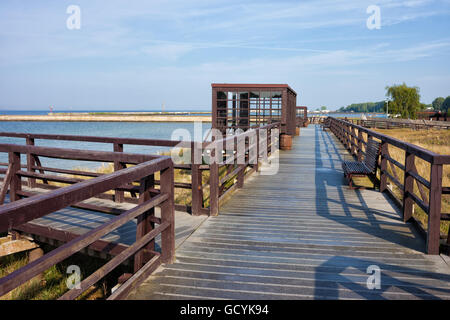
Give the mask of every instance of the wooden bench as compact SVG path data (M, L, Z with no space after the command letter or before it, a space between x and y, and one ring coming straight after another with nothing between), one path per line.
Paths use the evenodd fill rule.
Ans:
M352 177L357 176L367 176L373 180L371 181L375 181L377 169L378 163L378 157L380 153L381 147L380 143L370 139L368 142L365 155L363 162L355 161L343 161L342 166L344 173L345 178L348 180L350 189L353 189L352 184ZM375 182L374 183L375 188Z

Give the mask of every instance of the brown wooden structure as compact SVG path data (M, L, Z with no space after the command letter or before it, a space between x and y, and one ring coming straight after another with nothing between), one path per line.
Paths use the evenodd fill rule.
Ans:
M296 107L297 121L297 126L300 127L307 127L309 122L308 119L308 114L307 107L305 106L298 106Z
M282 134L295 135L296 121L296 103L297 93L286 84L221 84L217 83L212 85L212 126L225 134L230 130L234 132L237 129L247 130L251 127L280 122Z
M392 129L399 128L409 128L414 130L441 129L450 129L450 123L445 121L416 120L404 119L382 119L372 118L367 120L355 119L347 119L351 122L368 128Z
M257 161L251 158L250 150L261 156L265 154L270 155L274 146L278 146L278 139L272 140L272 129L280 130L280 123L274 123L258 127L253 126L256 139L249 144L249 133L244 133L240 136L229 137L211 142L187 142L171 140L126 138L43 134L36 134L5 132L0 132L0 137L23 138L27 146L34 146L37 140L50 140L92 142L111 145L111 149L115 152L122 153L127 145L154 146L174 148L179 147L191 151L191 162L184 164L174 164L174 170L181 172L189 172L191 176L191 182L174 181L174 189L191 190L191 204L175 203L176 210L185 211L197 215L216 215L218 211L218 203L222 200L229 189L235 190L236 185L243 185L245 177L257 170ZM27 177L26 185L31 188L36 187L47 189L56 189L48 182L55 182L67 184L74 184L80 182L84 178L100 177L104 174L72 169L66 169L47 167L42 166L39 156L31 153L26 153L26 164L21 164L21 169L26 169ZM200 164L194 158L198 153L201 159L204 150L219 148L225 151L227 141L234 138L235 142L242 138L246 139L245 162L238 165L236 157L232 163L223 161L212 166L205 164ZM115 189L114 194L103 194L98 197L121 203L138 203L138 188L130 185L124 185ZM113 160L115 172L122 169L126 166L119 160ZM8 163L0 163L0 175L7 175ZM0 205L2 204L8 188L3 187L0 192ZM210 191L213 195L212 199L204 197L204 191ZM205 181L204 177L209 174L209 180ZM76 154L74 150L71 154L76 158ZM155 180L155 185L159 185L159 180ZM261 150L259 146L264 146L265 150ZM125 193L129 193L130 197L125 197ZM64 159L71 159L69 155ZM40 183L36 183L39 178Z
M91 151L6 144L0 144L0 152L7 152L9 156L8 166L1 190L2 198L9 188L9 202L0 206L0 232L22 232L38 234L43 230L31 221L72 205L76 205L85 200L102 195L111 190L116 190L137 181L136 190L139 194L139 200L134 208L120 213L113 219L82 235L64 234L66 243L23 267L0 279L0 297L6 293L38 275L47 269L85 248L92 248L115 256L103 266L81 282L81 289L71 289L62 298L74 299L117 267L129 259L134 260L134 273L110 298L120 298L126 296L131 289L143 281L161 262L168 263L173 262L175 253L174 228L173 163L169 157L112 152ZM49 181L52 176L22 170L20 158L26 154L38 157L46 157L60 159L71 159L83 161L120 162L124 168L114 173L76 182L69 186L59 188L44 194L34 194L23 190L21 178L32 178ZM132 219L137 219L136 240L131 246L115 246L101 239ZM157 172L160 176L160 189L154 189L154 176ZM156 251L154 239L161 234L161 251ZM156 206L161 207L161 218L156 218L153 211ZM50 227L45 235L56 238L62 236L56 231L54 236ZM90 210L105 210L100 207L90 206ZM127 164L134 166L125 168Z

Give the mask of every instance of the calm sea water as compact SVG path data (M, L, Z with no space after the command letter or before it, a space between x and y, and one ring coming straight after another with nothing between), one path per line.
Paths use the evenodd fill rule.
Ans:
M178 129L186 129L190 134L192 139L194 139L194 123L148 123L126 122L0 122L0 132L18 132L44 134L79 135L113 137L141 138L158 139L180 140L179 135L172 138L172 134ZM112 144L50 140L35 140L36 146L44 146L60 148L68 148L90 150L109 151L113 151ZM52 166L71 169L75 167L94 168L99 167L101 164L93 162L84 162L42 158L41 161L44 166ZM154 154L169 149L162 147L158 147L136 146L124 145L124 152L135 153L143 153ZM0 143L4 143L25 144L25 139L21 138L16 138L0 137ZM211 123L203 123L198 130L203 135L210 127ZM7 162L7 155L4 153L0 153L0 162ZM26 161L25 156L22 156L22 163Z
M115 110L109 111L111 110L54 110L54 114L63 113L89 113L96 112L100 113L107 112L127 112L132 113L137 112L135 113L150 112L159 112L162 110L133 110L119 111ZM6 110L0 109L0 115L47 115L49 112L49 110ZM190 115L205 115L200 112L207 112L211 110L196 110L167 110L167 112L190 112ZM180 115L183 116L183 114Z
M361 118L363 114L363 113L316 113L312 114L309 114L309 116L327 116L343 118L343 117L354 118ZM376 113L365 113L364 114L367 118L371 117L380 118L387 118L386 114Z

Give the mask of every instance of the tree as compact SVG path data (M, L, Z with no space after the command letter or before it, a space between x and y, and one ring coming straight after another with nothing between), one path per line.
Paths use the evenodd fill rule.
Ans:
M327 110L327 107L326 106L322 106L321 108L322 112L323 110Z
M443 97L439 97L435 99L434 100L432 103L433 108L436 112L437 111L441 110L441 107L445 99Z
M420 110L420 96L418 87L409 87L404 83L400 85L387 86L386 89L387 91L386 96L392 99L389 103L389 113L394 114L400 114L401 118L406 118L415 119L417 111Z
M383 107L385 103L386 102L382 101L380 102L369 102L352 104L346 107L342 107L339 111L344 112L352 112L350 111L357 112L361 112L365 113L370 112L368 113L379 112L383 112Z
M443 102L441 106L441 111L445 113L448 113L450 109L450 96L448 96Z

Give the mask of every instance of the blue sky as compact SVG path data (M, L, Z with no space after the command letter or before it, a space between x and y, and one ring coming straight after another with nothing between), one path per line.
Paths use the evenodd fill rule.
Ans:
M405 82L408 86L419 86L423 102L430 103L436 96L450 96L450 0L395 0L247 1L243 0L107 1L44 1L1 0L0 8L0 109L47 109L52 104L56 110L78 109L83 110L115 109L119 110L160 109L163 102L167 109L211 109L211 82L240 83L287 83L298 93L297 104L315 108L325 105L333 109L353 103L384 100L385 86ZM378 5L381 10L381 29L369 30L366 25L367 15L366 10L369 5ZM69 30L66 26L68 5L78 5L81 10L81 29Z

